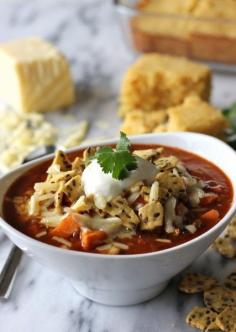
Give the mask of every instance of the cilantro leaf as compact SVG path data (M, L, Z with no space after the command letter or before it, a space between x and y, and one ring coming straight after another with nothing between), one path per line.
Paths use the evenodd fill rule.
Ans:
M114 162L112 172L111 170L112 176L113 178L121 180L129 176L129 171L133 170L137 168L137 163L135 157L128 151L116 151L114 154Z
M234 103L233 103L231 107L224 109L223 112L224 116L228 119L231 129L236 133L236 102Z
M112 148L110 147L101 147L96 153L93 157L93 159L97 159L98 162L102 168L103 172L106 173L112 172L114 160L113 156L114 152Z
M120 139L116 146L116 151L121 151L126 150L124 151L129 151L131 144L129 140L125 134L126 133L120 132Z
M236 150L236 102L229 107L223 110L223 114L227 119L229 123L229 127L226 132L226 141L232 148Z
M130 171L137 168L137 163L136 159L132 154L130 150L131 143L130 142L125 134L121 132L120 135L120 140L117 145L115 150L110 147L101 147L95 154L91 159L96 159L100 165L104 173L111 173L113 178L120 180L124 179L124 178L128 177Z

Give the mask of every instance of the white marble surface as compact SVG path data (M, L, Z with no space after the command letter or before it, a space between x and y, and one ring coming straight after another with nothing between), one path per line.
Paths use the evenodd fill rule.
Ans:
M77 104L69 111L79 119L87 119L91 125L89 137L106 137L116 135L118 131L119 121L116 115L117 98L120 80L125 69L132 60L132 54L125 46L111 7L111 1L105 0L93 0L61 1L34 0L17 2L9 1L0 4L0 42L23 36L39 35L47 38L55 43L64 52L71 62L73 75L77 83ZM193 330L184 324L184 318L186 314L194 304L201 303L201 297L181 295L176 289L177 277L159 297L145 304L123 308L102 306L85 299L75 292L68 281L62 277L39 265L28 257L24 257L21 263L13 291L9 300L0 302L0 332L7 332L141 332L166 332L170 331L185 332ZM214 104L223 107L236 100L236 77L231 75L215 74L213 82L213 93L212 100ZM236 265L235 260L230 262L220 257L210 250L191 266L191 270L209 273L221 278ZM0 237L0 267L10 247L10 243L1 232ZM62 111L56 122L54 113L48 117L59 125L63 123L73 121Z

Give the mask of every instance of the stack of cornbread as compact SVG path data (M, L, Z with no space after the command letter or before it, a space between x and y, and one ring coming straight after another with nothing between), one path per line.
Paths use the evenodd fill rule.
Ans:
M228 63L236 63L236 0L230 0L139 0L136 6L139 12L138 14L131 18L130 24L134 45L136 49L142 52L162 52L175 55L180 55L192 58L217 61Z
M127 71L124 77L121 89L119 114L123 119L121 130L128 134L140 134L154 132L187 131L198 132L212 135L222 137L227 126L227 122L224 117L218 109L208 103L211 89L211 73L209 68L202 64L195 63L184 58L161 55L156 53L152 53L140 57Z

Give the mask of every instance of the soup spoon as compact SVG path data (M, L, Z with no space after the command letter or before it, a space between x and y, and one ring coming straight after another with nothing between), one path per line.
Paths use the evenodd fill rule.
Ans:
M0 273L0 298L4 299L8 299L10 295L14 282L15 276L16 278L17 269L20 263L23 253L21 249L14 245L13 245L11 249L7 259ZM32 152L23 162L24 163L28 162L54 152L55 150L55 146L51 145L47 145L49 146L43 146Z

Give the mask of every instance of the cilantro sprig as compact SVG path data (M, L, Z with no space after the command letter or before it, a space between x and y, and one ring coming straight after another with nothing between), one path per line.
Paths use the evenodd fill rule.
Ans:
M229 107L223 110L223 114L227 119L229 123L229 128L227 132L226 142L230 145L236 150L236 102Z
M230 107L223 110L223 113L228 120L230 124L231 129L235 132L236 132L236 102L234 103L233 103Z
M114 150L110 147L101 147L90 159L96 159L100 165L104 173L111 173L113 178L116 179L121 180L128 177L130 171L137 169L137 162L135 157L130 150L131 144L129 140L126 135L122 132L120 132L120 139Z

